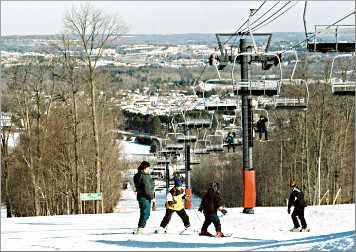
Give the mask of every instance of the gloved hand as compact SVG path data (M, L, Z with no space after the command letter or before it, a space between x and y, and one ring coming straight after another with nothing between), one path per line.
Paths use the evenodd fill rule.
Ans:
M228 214L227 213L227 210L223 209L221 210L220 210L223 214L224 215Z
M290 209L288 207L288 214L290 214Z
M201 207L199 207L198 211L201 212L202 212L203 208Z

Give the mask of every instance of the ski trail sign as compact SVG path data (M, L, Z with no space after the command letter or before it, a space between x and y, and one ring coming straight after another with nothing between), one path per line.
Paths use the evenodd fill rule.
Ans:
M103 201L103 197L101 192L97 192L95 193L80 193L80 200L81 202L80 209L82 215L83 211L83 201L97 201L97 200L101 201L101 211L103 214L104 210ZM84 206L84 213L85 211L85 204Z

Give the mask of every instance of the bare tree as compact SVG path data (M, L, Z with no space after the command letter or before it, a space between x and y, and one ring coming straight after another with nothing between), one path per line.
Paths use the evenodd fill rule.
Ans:
M79 41L78 46L80 50L79 60L86 66L88 72L87 79L90 89L92 124L95 152L96 186L96 191L101 192L101 164L97 117L96 108L96 85L97 67L98 61L103 57L103 51L108 44L119 37L122 33L126 32L126 25L116 16L105 15L102 11L87 4L79 6L80 8L69 11L65 14L64 21L66 32L68 34L79 36ZM99 204L97 204L96 208L98 213Z

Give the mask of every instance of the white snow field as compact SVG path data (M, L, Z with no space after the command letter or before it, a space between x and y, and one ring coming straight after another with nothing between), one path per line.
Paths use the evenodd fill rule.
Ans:
M199 206L194 204L194 210L187 210L193 229L190 233L179 235L179 231L183 230L183 225L177 214L173 215L166 234L135 235L131 233L137 225L139 214L138 204L133 191L129 189L124 191L115 213L105 214L68 215L54 216L11 218L1 218L1 251L7 250L44 251L61 250L72 251L122 251L137 250L156 251L188 251L225 251L250 250L271 251L275 250L288 251L356 251L355 242L355 204L320 206L308 206L305 213L306 219L311 231L303 233L287 231L292 227L292 221L286 207L255 207L255 214L242 214L242 208L227 208L228 212L226 216L221 217L222 231L226 233L233 233L231 237L220 238L199 236L195 231L200 229L203 215L195 209ZM147 223L146 229L153 231L158 227L165 213L161 206L157 211L151 212L151 216ZM213 224L208 231L215 234Z

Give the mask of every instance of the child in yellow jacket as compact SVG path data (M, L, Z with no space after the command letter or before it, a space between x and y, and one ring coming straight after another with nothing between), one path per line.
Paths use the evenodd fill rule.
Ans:
M156 230L156 233L159 233L166 232L166 228L171 219L173 213L176 212L178 215L182 220L186 229L188 229L190 226L189 216L187 215L185 210L184 207L183 199L184 195L184 191L182 187L182 183L183 183L179 178L175 178L174 181L174 186L169 192L167 195L167 198L165 206L166 208L166 212L158 230Z

